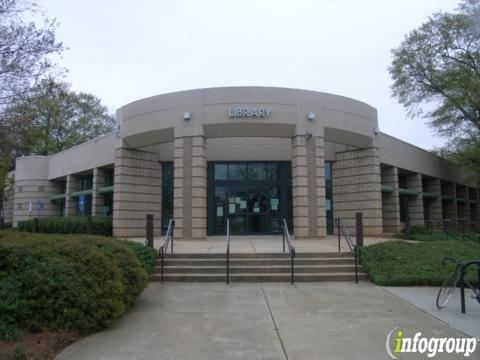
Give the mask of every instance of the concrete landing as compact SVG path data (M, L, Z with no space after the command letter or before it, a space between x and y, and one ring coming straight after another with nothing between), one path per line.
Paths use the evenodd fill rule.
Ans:
M230 249L231 253L264 253L281 252L283 248L281 235L275 236L267 235L257 236L231 236ZM205 240L174 240L174 253L225 253L226 249L226 245L225 236L210 236ZM338 240L336 236L328 236L327 238L315 240L293 240L293 245L297 252L334 252L338 251ZM396 240L389 238L378 238L368 237L364 239L364 246L382 242ZM164 237L159 237L154 239L154 247L158 249L164 242ZM341 245L341 251L349 251L346 242L342 238ZM129 238L127 239L144 243L145 238Z

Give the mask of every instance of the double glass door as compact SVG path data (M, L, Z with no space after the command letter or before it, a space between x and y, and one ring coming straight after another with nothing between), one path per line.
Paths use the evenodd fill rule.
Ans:
M279 186L268 186L251 188L246 186L235 186L231 187L217 186L215 190L216 206L216 228L217 232L223 232L223 228L227 218L230 218L230 230L231 234L254 234L277 233L281 231L280 223L281 219L281 208L283 205L281 199Z
M287 162L239 162L221 163L208 163L208 185L207 190L208 196L207 229L209 235L225 234L227 219L230 219L230 233L238 235L243 234L276 234L281 232L281 221L284 217L289 225L292 217L291 190L291 164Z

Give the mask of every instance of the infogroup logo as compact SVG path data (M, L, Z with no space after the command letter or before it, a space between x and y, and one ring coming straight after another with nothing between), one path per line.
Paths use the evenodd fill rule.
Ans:
M468 357L475 352L479 339L473 338L450 338L422 337L422 332L417 332L413 337L406 337L403 331L398 326L390 331L387 335L385 346L388 355L393 359L401 359L400 354L405 353L414 353L427 354L427 358L434 358L438 353L459 354L463 354L464 357Z

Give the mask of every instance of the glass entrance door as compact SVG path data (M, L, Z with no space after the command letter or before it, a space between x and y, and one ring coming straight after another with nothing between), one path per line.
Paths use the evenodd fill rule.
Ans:
M208 170L208 235L225 234L226 230L225 225L228 217L230 221L230 233L238 235L245 234L277 234L281 232L281 219L286 218L288 224L291 213L291 196L289 190L291 186L290 163L282 162L276 163L272 162L266 163L252 162L254 163L209 163Z
M227 202L226 215L230 218L231 234L257 234L270 232L267 228L267 219L269 214L267 209L268 199L268 191L264 188L250 188L247 186L234 186L229 188L227 196Z

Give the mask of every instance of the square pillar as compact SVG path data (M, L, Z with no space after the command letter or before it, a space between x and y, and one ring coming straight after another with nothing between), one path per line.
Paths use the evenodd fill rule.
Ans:
M101 188L105 186L105 173L103 169L98 168L94 168L93 171L92 199L92 216L98 216L102 215L102 210L104 205L103 196L97 191Z
M190 239L205 239L207 228L206 220L207 210L207 171L206 148L206 138L202 135L175 137L174 144L174 216L176 224L175 234L177 238Z
M420 226L424 225L423 195L422 180L421 174L416 173L414 174L407 174L407 189L415 191L419 194L415 197L409 197L407 202L408 206L408 214L411 220L411 225Z
M442 209L441 185L440 180L435 178L436 179L429 179L427 182L427 192L439 195L435 198L428 199L427 204L429 208L429 214L430 220L440 220L443 218Z
M386 186L392 188L394 192L382 192L382 204L383 226L383 231L387 233L396 233L401 229L400 212L400 206L398 188L399 188L398 181L398 169L395 167L385 167L381 169L381 178L382 186Z
M66 187L65 208L65 216L74 216L77 214L75 200L72 196L72 193L76 191L77 189L77 178L73 175L67 175L66 180Z
M366 148L340 152L336 152L336 160L333 164L333 191L334 217L342 219L350 234L355 234L355 212L363 212L364 235L376 236L383 235L381 178L380 161L377 147Z
M118 148L115 152L114 195L113 224L113 235L121 237L146 237L146 215L151 214L154 216L154 236L161 236L161 203L162 181L162 168L161 164L158 160L158 154L149 152L125 148Z
M297 135L292 138L292 178L293 224L295 238L309 238L314 239L326 236L325 185L324 164L324 142L323 137L315 136Z

